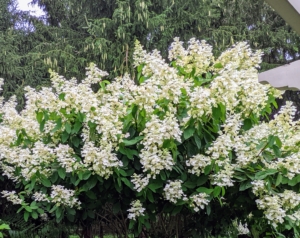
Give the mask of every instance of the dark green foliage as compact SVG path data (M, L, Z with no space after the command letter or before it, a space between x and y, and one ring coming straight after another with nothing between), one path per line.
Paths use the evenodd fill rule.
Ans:
M264 53L262 70L266 70L299 58L299 51L298 47L300 39L277 13L270 8L263 0L254 0L250 2L245 0L238 1L230 0L223 1L189 0L103 0L99 1L87 0L66 0L62 1L42 0L33 0L32 2L37 4L47 13L47 17L38 19L16 9L14 0L1 0L0 35L0 76L6 80L4 95L7 98L13 94L17 94L21 108L24 103L23 96L23 90L26 85L37 87L48 85L49 77L47 71L49 67L69 78L75 76L80 79L84 77L84 69L89 62L94 62L101 68L110 72L110 79L127 71L133 74L132 57L134 41L137 39L145 46L146 50L159 49L163 57L165 57L172 38L179 36L181 40L186 41L193 37L207 40L214 48L216 54L238 41L248 41L253 49L262 49Z

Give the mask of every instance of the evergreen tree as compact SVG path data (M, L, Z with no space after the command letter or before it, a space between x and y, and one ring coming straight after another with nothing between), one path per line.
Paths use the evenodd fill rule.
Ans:
M263 49L265 54L264 59L263 69L269 69L285 63L289 60L295 60L299 58L299 50L296 46L300 39L277 13L272 10L263 0L254 0L250 2L245 0L238 1L230 0L218 0L211 1L203 0L198 1L192 0L112 0L108 1L76 0L61 1L45 0L32 0L47 12L47 21L51 27L58 27L63 30L64 40L70 37L74 40L70 43L86 61L95 61L100 67L110 71L115 70L117 75L126 71L131 71L131 56L134 40L138 39L148 50L157 49L162 51L167 49L172 39L176 36L180 36L181 40L186 41L193 37L200 39L205 39L217 49L218 53L238 41L248 41L254 49ZM76 37L70 31L78 33ZM166 57L166 52L161 53Z
M164 57L172 39L177 36L184 42L193 37L207 40L214 48L217 54L238 41L247 41L253 49L262 49L264 53L262 68L264 70L279 66L291 60L298 60L300 55L298 47L300 39L279 15L262 0L241 1L229 0L105 0L96 1L90 0L32 0L32 3L38 4L46 13L45 17L38 19L12 9L14 0L2 0L1 7L6 6L1 22L6 21L2 24L1 37L4 47L1 47L1 60L0 77L4 78L12 85L3 92L7 96L17 91L20 96L25 85L37 86L47 84L49 76L47 70L51 68L69 78L75 76L80 79L84 77L85 68L89 62L94 62L101 68L110 72L110 78L129 72L134 77L132 62L133 44L137 38L147 50L159 49ZM17 24L22 27L12 28Z

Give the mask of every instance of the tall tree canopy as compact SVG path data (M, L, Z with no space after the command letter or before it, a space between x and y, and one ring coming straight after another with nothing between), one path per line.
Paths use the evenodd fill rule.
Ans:
M69 78L75 76L80 79L84 77L84 69L90 62L94 62L101 68L107 70L112 78L125 72L133 73L132 60L133 46L136 38L145 46L146 50L159 49L164 57L172 39L178 35L183 42L193 37L207 40L209 44L213 45L216 54L238 41L247 41L253 49L262 49L265 53L261 70L269 69L285 63L290 60L297 60L300 56L298 47L300 39L277 13L270 8L263 0L254 0L250 2L245 0L151 0L101 0L97 1L89 0L32 0L32 4L38 4L47 14L39 19L22 12L16 10L14 0L2 0L1 8L4 13L1 17L0 41L2 42L0 61L0 76L6 79L11 86L4 90L4 94L7 98L13 92L17 91L20 101L23 87L27 85L35 86L48 84L49 75L46 69L51 68Z

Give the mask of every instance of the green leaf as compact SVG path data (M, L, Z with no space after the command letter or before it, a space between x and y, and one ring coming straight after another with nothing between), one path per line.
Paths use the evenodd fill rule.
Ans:
M124 139L123 140L124 145L127 146L133 145L137 143L143 139L145 137L143 136L140 136L136 137L130 140Z
M68 140L69 136L68 132L64 131L62 134L61 139L62 143L64 143Z
M37 211L38 213L43 214L44 214L44 210L40 208L38 208Z
M75 147L78 147L81 141L80 138L79 139L76 135L74 138L73 136L71 140L72 142Z
M17 211L17 213L18 213L24 209L24 207L20 207Z
M130 231L133 227L135 223L135 220L130 220L129 225L129 229Z
M244 181L240 184L239 191L243 191L248 189L248 188L252 187L251 181Z
M56 121L56 127L55 125L54 129L51 130L52 134L53 133L61 129L62 125L62 119L60 118L59 117Z
M68 214L75 215L76 214L76 210L73 208L66 207L66 211Z
M141 84L146 81L147 78L145 76L141 76L139 79L139 83Z
M33 203L32 201L30 205L31 209L37 209L39 207L36 205L36 201L33 201Z
M222 112L220 107L218 104L218 107L214 107L212 108L212 112L213 118L217 121L219 121L220 118L222 118Z
M82 123L80 121L76 121L73 128L72 133L77 134L81 128L82 127Z
M74 222L75 220L75 216L71 214L67 213L66 218L67 216L67 218L70 222Z
M59 219L62 215L63 211L62 207L59 206L59 208L58 206L55 212L56 216L56 219Z
M187 179L187 174L183 172L181 175L181 179L182 181L186 181Z
M122 177L121 179L125 184L127 186L130 188L133 188L133 186L131 182L126 178Z
M223 68L223 65L219 62L218 64L217 62L214 66L214 68L221 69Z
M193 126L189 126L188 128L184 130L183 136L185 140L186 140L193 136L193 135L195 131L195 127Z
M86 194L90 199L95 200L97 199L97 197L94 192L90 191L87 191Z
M278 136L275 136L275 142L278 147L281 148L282 144L282 143Z
M208 179L208 176L206 175L201 175L197 180L197 186L200 186L206 183Z
M152 191L148 189L146 195L147 193L147 197L150 202L152 203L156 202L154 200Z
M275 141L275 137L272 135L271 134L268 138L268 147L271 148L273 147L271 146L273 146Z
M64 216L64 213L62 213L62 215L58 218L56 218L56 222L59 223L63 220Z
M173 210L171 214L173 216L181 212L181 211L183 207L184 206L176 206Z
M57 169L58 174L61 179L65 179L66 175L66 172L64 168L61 167Z
M243 125L243 129L246 131L252 128L252 120L248 118L244 120Z
M76 186L80 183L81 179L77 179L74 184Z
M119 152L123 154L124 155L125 155L131 160L133 160L134 156L133 158L134 155L138 156L138 152L135 150L130 149L125 147L120 147L119 150Z
M145 64L140 64L137 68L137 72L142 72L142 70Z
M207 205L206 208L206 212L208 216L211 214L211 209L210 205Z
M209 195L215 190L213 189L209 189L204 187L200 187L195 190L200 193L205 193Z
M26 211L25 213L24 211L24 219L27 223L30 213Z
M196 182L188 181L184 183L183 186L185 186L185 187L193 189L194 188L197 186Z
M66 122L65 125L65 129L67 133L71 134L72 131L70 123Z
M67 94L63 93L60 93L59 95L59 99L63 101L65 100L65 95Z
M50 213L55 212L53 211L57 211L55 210L59 207L56 205L54 205L49 212Z
M122 176L126 177L127 175L127 174L124 170L120 169L118 171Z
M83 172L82 179L84 180L88 180L90 177L92 173L90 172L92 171L87 170Z
M201 149L201 144L202 146L201 140L197 134L194 134L194 137L195 143L198 149Z
M164 171L161 171L160 174L161 179L164 181L167 179L166 174Z
M42 133L44 129L44 126L46 122L47 121L43 120L42 121L40 124L40 128L39 128Z
M288 180L288 185L290 186L294 186L300 182L300 175L298 175L294 177L292 178L294 179Z
M79 112L77 116L77 120L78 119L80 123L84 122L85 116L85 114L84 114L80 112Z
M221 187L220 186L216 186L214 189L213 194L214 197L218 197L220 195L221 191Z
M88 188L91 189L94 187L95 187L96 183L97 185L98 180L96 176L94 176L90 178L87 182Z
M277 180L276 178L275 186L277 186L281 184L283 176L281 175L283 174L278 173Z
M7 224L1 224L0 226L0 230L4 230L5 229L7 230L11 229L9 225Z
M263 157L268 161L270 162L270 161L274 159L274 155L270 152L266 150L262 152Z
M272 148L276 157L280 158L281 156L281 152L279 148L275 145L273 145Z
M209 166L206 166L204 170L204 174L207 175L211 172L212 168L212 165L207 165Z
M270 175L272 175L278 172L276 169L270 169L262 171L256 173L255 175L255 179L258 180L260 180L265 178Z
M25 206L25 210L29 212L33 212L32 211L31 207L27 206Z
M46 178L41 178L42 185L46 187L51 187L52 184L51 184L50 180L49 180Z
M31 213L31 217L34 219L37 219L38 217L38 213L34 211Z
M43 112L37 112L36 114L36 118L39 124L41 124L44 114Z
M224 196L226 192L224 187L222 187L222 191L221 196L223 197Z
M150 183L148 186L148 188L152 190L154 192L156 192L156 189L163 187L163 183L159 181L157 181Z
M263 141L255 147L257 148L255 149L259 150L267 146L268 142L264 141Z

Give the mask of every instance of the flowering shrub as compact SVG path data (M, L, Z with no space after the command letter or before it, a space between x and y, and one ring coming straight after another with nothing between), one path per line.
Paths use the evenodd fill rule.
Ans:
M26 108L19 113L15 109L15 96L1 106L0 143L1 168L4 176L14 181L17 191L2 191L3 196L14 204L20 204L19 212L23 210L25 221L30 217L35 219L55 216L58 222L65 218L72 222L94 218L98 210L107 203L113 204L113 213L127 213L130 228L140 232L143 226L150 229L150 222L157 219L156 214L163 213L173 216L179 213L198 214L203 224L211 218L238 223L243 235L248 230L246 223L253 234L258 231L267 235L283 236L287 231L298 235L300 218L300 197L299 122L292 121L296 109L288 102L274 119L266 122L260 120L271 112L272 105L276 106L275 98L282 93L271 87L257 83L257 68L261 61L261 52L252 52L246 43L238 43L215 59L211 47L205 41L189 40L187 49L176 37L170 48L169 54L170 66L155 49L152 53L145 52L137 41L134 56L137 73L134 80L127 74L110 82L102 79L108 74L100 70L92 63L87 70L86 78L79 83L74 79L68 80L51 71L52 87L38 90L26 87ZM96 93L91 89L91 84L99 84L100 88Z

